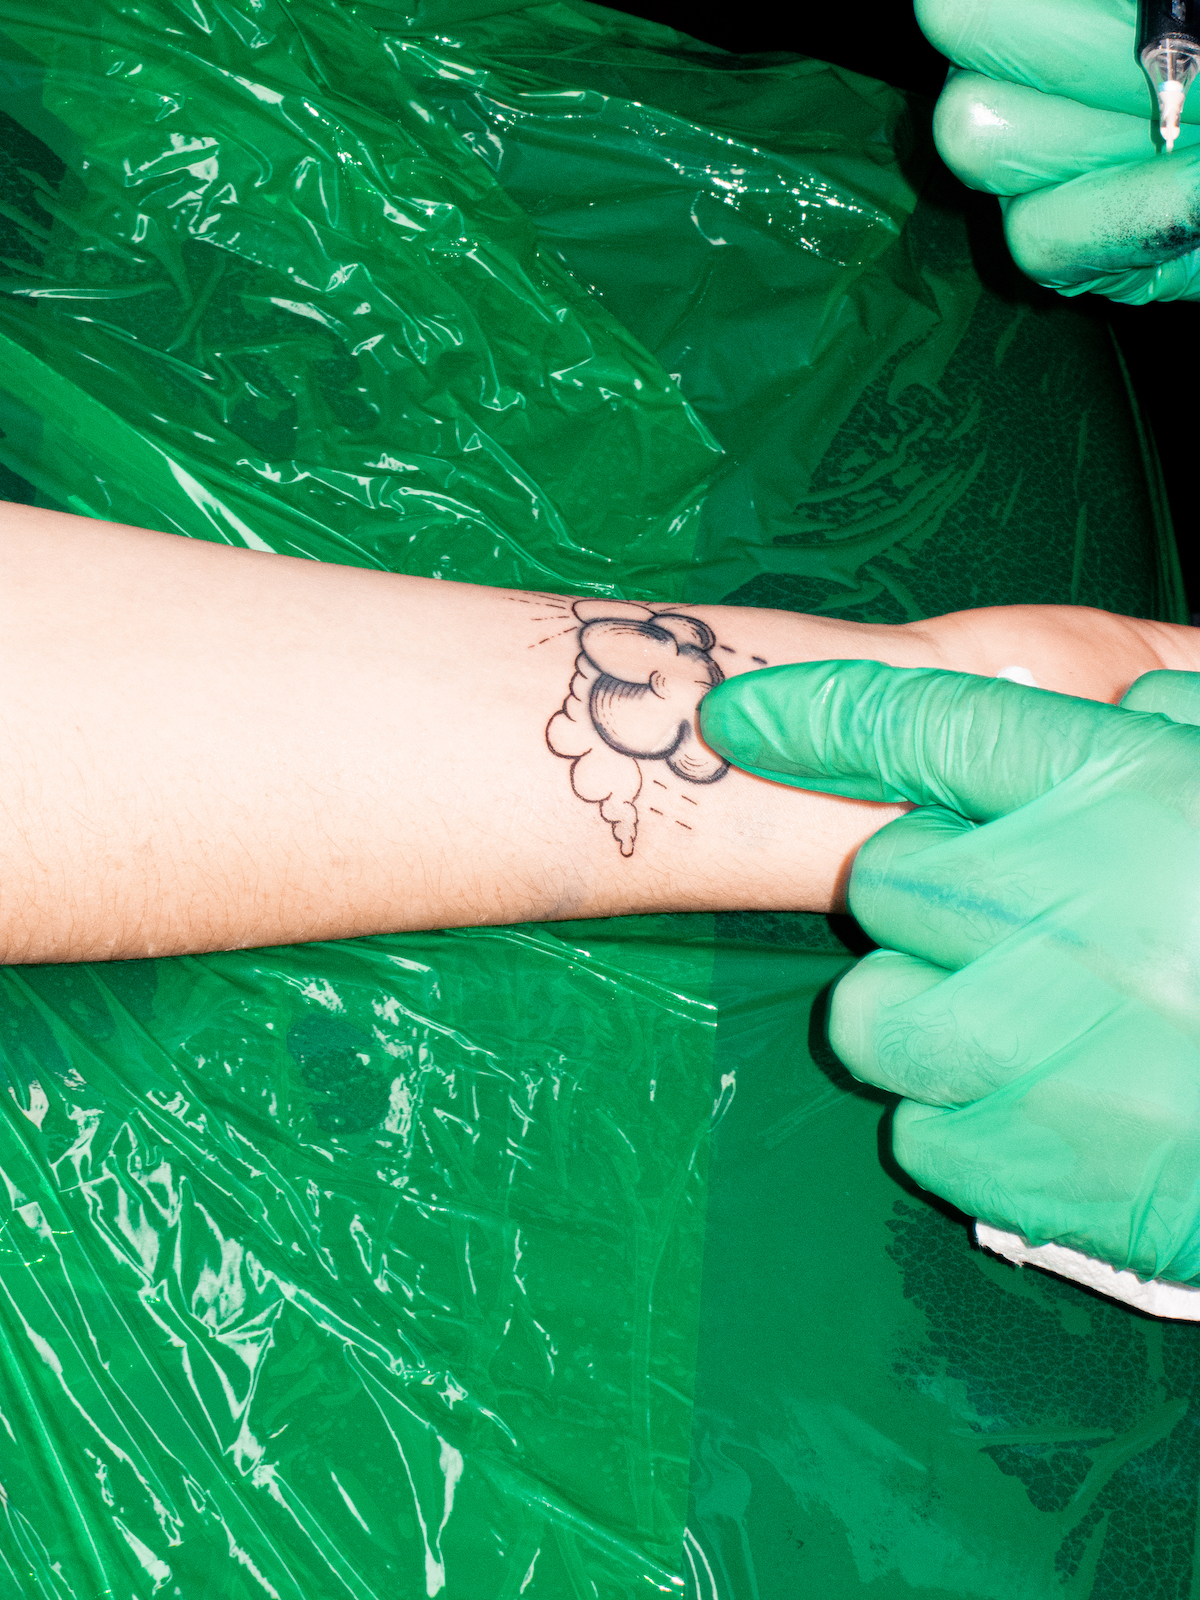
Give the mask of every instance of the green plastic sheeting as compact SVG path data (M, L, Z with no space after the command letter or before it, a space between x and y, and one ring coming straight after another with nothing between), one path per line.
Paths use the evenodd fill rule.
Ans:
M628 18L604 17L601 44L594 8L553 6L481 21L439 42L389 38L393 54L426 70L426 89L536 223L540 238L663 363L725 451L702 505L696 559L682 580L688 599L767 605L894 623L979 604L1068 602L1187 620L1155 467L1148 462L1105 322L1036 293L1010 264L991 202L965 193L934 164L925 110L885 86L815 61L730 57Z
M762 920L733 948L719 949L714 995L722 1014L717 1063L729 1107L713 1136L689 1546L701 1600L778 1600L804 1594L894 1600L1191 1600L1200 1474L1200 1342L1195 1325L1156 1322L1059 1279L1013 1268L969 1246L966 1221L909 1190L886 1156L886 1097L866 1093L841 1071L821 1037L828 983L850 965L849 951L819 953L786 941L791 931ZM750 972L757 1005L745 1004Z
M880 1102L852 1086L821 1045L820 994L854 954L825 918L735 916L479 930L108 966L7 969L0 976L1 1097L0 1396L2 1595L592 1600L658 1593L736 1600L828 1596L1188 1596L1200 1455L1192 1402L1195 1338L978 1256L961 1222L901 1187L879 1153ZM0 0L0 486L10 497L310 558L565 592L741 600L892 622L973 603L1072 600L1180 620L1183 606L1156 478L1104 324L1019 287L992 232L932 170L926 112L883 86L809 60L734 58L588 4L356 6L321 0L86 0L65 18L27 0Z
M10 1099L1 1148L6 1201L0 1273L6 1512L2 1590L8 1595L462 1595L603 1593L670 1591L686 1465L700 1215L697 1144L707 1105L712 1025L705 997L688 991L706 971L706 944L652 923L622 932L562 928L381 940L171 961L5 970L1 1028Z

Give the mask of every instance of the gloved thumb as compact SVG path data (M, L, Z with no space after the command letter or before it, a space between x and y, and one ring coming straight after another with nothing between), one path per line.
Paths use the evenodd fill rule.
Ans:
M771 668L729 679L706 697L700 709L703 740L733 764L757 775L799 787L863 800L942 805L980 822L1004 815L1051 789L1087 764L1092 770L1125 766L1148 736L1196 738L1193 733L1107 705L993 679L929 669L903 669L868 661L824 661Z

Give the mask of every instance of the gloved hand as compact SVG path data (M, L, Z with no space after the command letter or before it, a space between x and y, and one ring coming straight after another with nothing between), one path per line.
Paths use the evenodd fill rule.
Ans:
M834 992L829 1036L854 1075L904 1096L893 1123L895 1157L917 1181L969 1213L1039 1243L1058 1242L1138 1273L1183 1282L1200 1276L1200 731L1156 712L1200 717L1200 675L1157 672L1138 680L1122 709L995 680L861 662L780 667L734 678L713 691L701 706L704 740L738 767L799 787L881 801L913 800L920 807L883 828L859 852L850 878L849 907L881 946L843 977Z
M1035 280L1071 295L1093 290L1114 300L1140 304L1153 299L1200 298L1200 85L1196 83L1185 106L1182 136L1169 156L1161 145L1157 101L1136 56L1136 0L916 0L917 19L929 40L955 64L937 107L934 137L945 162L969 185L1010 199L1002 200L1008 244L1018 265Z

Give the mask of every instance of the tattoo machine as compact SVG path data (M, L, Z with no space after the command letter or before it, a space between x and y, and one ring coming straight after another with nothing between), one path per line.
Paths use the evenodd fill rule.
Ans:
M1167 151L1171 152L1180 133L1180 119L1188 90L1200 67L1200 0L1141 0L1137 50L1139 59L1156 93L1160 112L1160 131Z

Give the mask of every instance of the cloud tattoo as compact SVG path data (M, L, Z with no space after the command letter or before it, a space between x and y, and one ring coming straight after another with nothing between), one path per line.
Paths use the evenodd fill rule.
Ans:
M692 784L711 784L724 776L729 765L701 743L697 731L699 702L724 676L711 654L716 641L712 630L696 618L625 602L581 599L571 608L580 624L577 636L580 649L566 701L546 726L546 742L553 753L571 761L571 784L578 798L598 806L625 858L633 854L638 828L637 800L642 788L641 762L662 761L678 777Z

